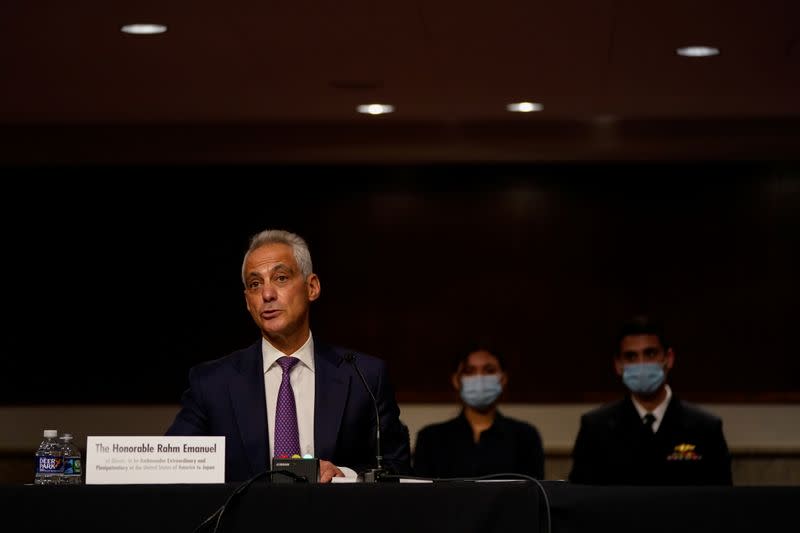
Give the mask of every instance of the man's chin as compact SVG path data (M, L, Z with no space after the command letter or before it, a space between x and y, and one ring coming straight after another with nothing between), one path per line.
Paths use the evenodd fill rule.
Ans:
M269 338L274 337L282 337L285 328L285 324L281 323L281 321L276 318L272 318L274 319L266 320L262 319L260 323L261 329L265 336Z

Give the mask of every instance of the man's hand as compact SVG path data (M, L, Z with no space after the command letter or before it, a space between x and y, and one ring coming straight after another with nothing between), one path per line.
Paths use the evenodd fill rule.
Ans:
M327 483L331 481L333 477L343 477L344 473L336 466L332 463L328 461L324 460L320 460L319 483Z

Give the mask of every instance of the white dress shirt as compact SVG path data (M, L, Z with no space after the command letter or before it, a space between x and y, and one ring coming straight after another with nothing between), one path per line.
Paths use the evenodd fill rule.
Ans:
M663 419L666 410L672 395L671 389L668 384L665 386L666 392L665 398L653 411L648 411L636 401L636 399L632 396L633 403L639 415L640 419L643 419L648 412L652 414L655 418L651 428L654 433L657 431Z
M279 357L289 356L296 357L299 361L290 372L290 380L295 400L299 434L300 454L314 456L314 419L315 391L314 358L313 339L310 332L308 339L294 354L285 354L274 347L262 336L262 349L267 411L267 425L269 440L269 461L274 455L274 423L279 389L282 379L283 370L276 362Z
M295 365L290 374L290 381L295 399L299 433L300 455L309 455L316 457L314 450L314 415L315 393L314 344L312 335L309 331L309 338L294 354L285 354L274 347L262 336L262 351L265 385L265 392L267 408L267 425L269 440L269 465L274 454L274 424L279 388L282 380L283 370L276 362L278 358L288 355L299 359L299 363ZM340 465L336 465L345 476L333 478L336 482L355 481L358 474L350 468Z

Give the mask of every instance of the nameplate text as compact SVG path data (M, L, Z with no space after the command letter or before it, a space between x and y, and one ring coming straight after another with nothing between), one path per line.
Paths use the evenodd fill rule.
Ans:
M111 436L87 436L85 469L86 475L86 484L165 484L224 483L225 451L225 437Z

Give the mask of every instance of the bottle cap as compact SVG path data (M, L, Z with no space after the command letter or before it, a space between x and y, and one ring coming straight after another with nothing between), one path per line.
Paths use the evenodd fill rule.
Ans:
M63 433L61 437L59 438L62 440L68 441L73 439L73 437L71 433Z
M43 435L46 438L52 438L57 437L57 430L51 429L48 429L44 430Z

